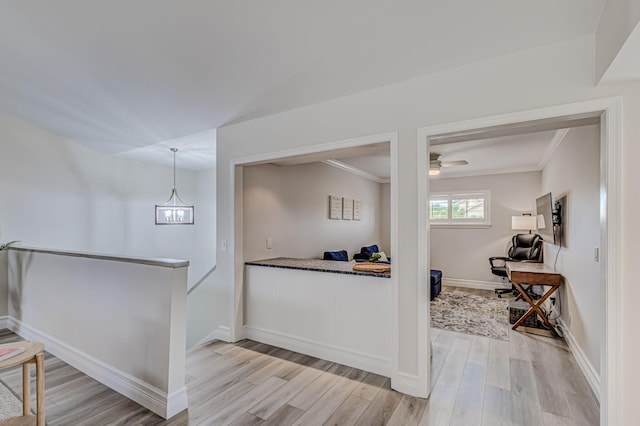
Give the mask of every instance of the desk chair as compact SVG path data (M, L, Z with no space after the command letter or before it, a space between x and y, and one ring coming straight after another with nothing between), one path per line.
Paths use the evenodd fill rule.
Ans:
M489 260L491 267L491 272L495 275L506 278L508 277L506 269L506 262L509 261L519 262L540 263L543 261L543 240L541 236L537 234L518 234L512 237L511 245L508 251L508 257L491 257ZM495 289L495 293L500 297L504 294L513 292L514 296L518 292L513 285L510 289Z

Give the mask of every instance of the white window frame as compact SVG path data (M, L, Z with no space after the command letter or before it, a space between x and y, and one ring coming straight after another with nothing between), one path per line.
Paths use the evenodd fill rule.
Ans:
M430 226L443 227L471 227L483 228L491 226L491 194L490 190L469 190L465 191L436 192L430 193L429 202L427 207L429 222ZM484 198L484 218L480 219L467 218L461 219L452 218L452 199L469 198ZM444 199L448 200L448 219L431 219L430 210L430 203L432 199Z

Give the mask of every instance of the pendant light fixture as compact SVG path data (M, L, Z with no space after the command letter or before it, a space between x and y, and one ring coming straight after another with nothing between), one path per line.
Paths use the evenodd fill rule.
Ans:
M155 206L155 225L175 225L194 224L194 206L186 205L179 196L176 187L176 156L177 148L169 148L173 153L173 188L169 200L163 204Z

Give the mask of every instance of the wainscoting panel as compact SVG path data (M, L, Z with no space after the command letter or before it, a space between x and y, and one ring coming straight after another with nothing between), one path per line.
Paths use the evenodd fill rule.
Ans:
M247 266L245 278L245 331L248 338L315 356L388 376L391 372L392 346L391 332L392 292L391 280L386 278L253 266Z

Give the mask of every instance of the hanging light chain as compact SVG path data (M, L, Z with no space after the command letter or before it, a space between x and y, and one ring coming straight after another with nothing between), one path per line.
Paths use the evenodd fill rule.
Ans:
M179 150L176 148L170 148L170 149L173 153L173 185L174 191L176 188L176 152Z

